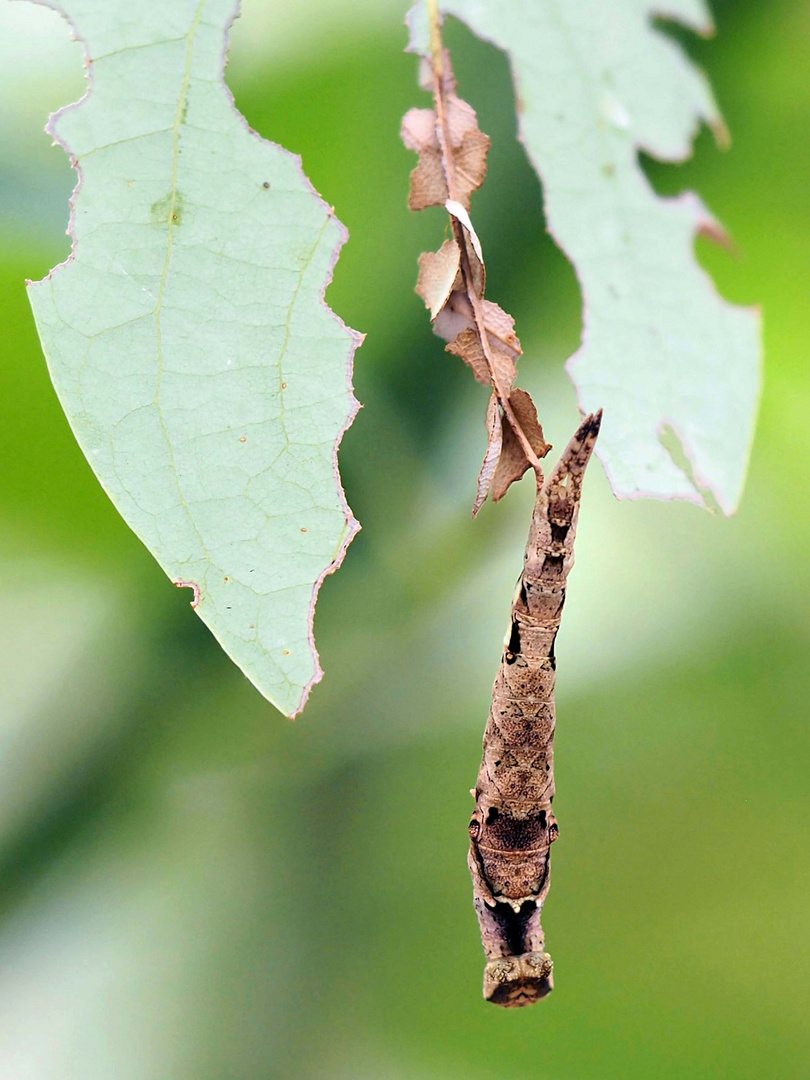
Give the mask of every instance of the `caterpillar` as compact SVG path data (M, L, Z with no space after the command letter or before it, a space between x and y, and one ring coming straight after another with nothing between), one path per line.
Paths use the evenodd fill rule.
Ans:
M486 1000L507 1007L520 1007L544 998L553 988L553 963L546 950L540 915L550 886L550 847L560 832L552 808L554 795L553 746L555 723L555 639L560 625L568 574L574 562L574 544L584 473L598 435L602 411L585 417L545 484L540 476L523 566L512 604L510 628L492 695L492 705L484 736L482 763L473 795L476 805L469 826L470 843L469 860L474 897L486 959L483 994Z

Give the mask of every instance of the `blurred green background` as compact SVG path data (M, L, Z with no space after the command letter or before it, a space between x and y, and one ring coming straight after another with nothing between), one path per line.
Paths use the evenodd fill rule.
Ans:
M807 1077L810 1073L810 730L810 498L808 327L810 10L804 0L715 1L716 40L679 36L711 78L735 141L723 154L702 131L694 160L680 167L644 164L662 194L695 187L737 240L739 258L698 241L698 254L727 298L765 307L766 383L747 493L731 521L684 504L616 503L597 463L589 476L559 658L556 810L562 826L544 924L555 964L556 993L533 1010L498 1011L479 997L483 962L465 860L467 823L489 698L531 508L528 483L471 523L469 511L484 440L485 393L433 335L413 289L418 252L441 242L443 213L405 210L410 156L397 139L401 113L425 100L416 87L414 58L402 54L404 5L383 0L244 0L227 74L238 105L259 132L302 154L307 174L351 231L328 296L334 309L369 337L356 357L356 393L365 406L340 450L347 497L365 528L322 592L315 626L326 676L297 723L282 720L232 665L109 504L75 445L49 383L22 283L67 257L67 200L74 181L64 154L41 132L48 112L82 94L82 52L53 10L8 2L0 13L3 161L0 185L3 423L0 432L0 1074L4 1080L420 1080ZM543 231L539 186L518 145L506 60L453 23L447 29L461 85L493 140L490 175L473 208L489 263L489 294L514 315L525 350L521 375L558 450L573 430L578 412L562 364L580 340L579 296L571 268Z

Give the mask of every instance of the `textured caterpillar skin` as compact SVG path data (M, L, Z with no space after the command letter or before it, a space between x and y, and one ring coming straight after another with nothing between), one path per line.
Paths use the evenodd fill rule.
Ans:
M551 957L545 952L540 913L550 886L550 848L559 831L552 809L554 794L553 760L555 667L554 644L564 603L566 579L574 561L573 549L584 473L598 434L602 412L585 418L547 482L538 489L521 576L512 606L511 627L493 690L491 710L484 737L484 754L474 794L476 805L469 828L471 841L469 857L477 913L487 960L484 977L484 997L495 1004L514 1007L529 1004L547 995L553 988Z

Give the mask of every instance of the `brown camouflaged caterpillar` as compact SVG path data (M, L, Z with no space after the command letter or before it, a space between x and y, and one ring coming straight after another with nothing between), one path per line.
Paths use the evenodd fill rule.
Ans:
M602 412L585 418L545 485L540 480L521 574L512 605L511 627L493 690L491 710L484 737L484 754L474 794L477 804L470 823L469 864L473 879L474 899L487 960L484 978L484 998L496 1004L515 1007L529 1004L547 995L553 987L551 958L544 950L541 911L550 886L550 847L560 831L552 810L554 791L553 762L555 662L554 645L564 603L566 580L574 560L573 549L584 473L598 434Z

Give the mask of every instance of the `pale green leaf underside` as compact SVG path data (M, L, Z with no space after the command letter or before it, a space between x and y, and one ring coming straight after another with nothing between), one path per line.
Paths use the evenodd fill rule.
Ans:
M619 497L678 497L701 501L697 488L709 491L727 514L736 507L742 490L753 432L760 382L759 318L756 312L724 302L693 257L696 229L712 219L694 194L666 200L655 195L637 162L640 147L663 161L686 159L699 122L722 124L707 82L672 41L652 26L653 16L667 16L703 33L712 26L701 0L442 0L441 9L464 20L476 34L507 52L511 62L519 105L519 134L542 182L549 229L574 266L584 297L584 342L568 364L584 413L605 408L597 452ZM426 51L424 0L420 1L412 16L413 48ZM675 435L692 468L681 470L664 444Z
M197 612L239 666L267 698L288 715L299 711L321 673L312 635L312 614L319 583L339 562L357 526L345 502L336 467L337 444L357 409L351 389L351 363L358 340L321 300L346 233L304 177L297 158L252 133L235 109L222 77L227 30L235 13L234 0L68 0L50 5L64 13L85 45L90 64L88 96L53 117L50 129L68 150L80 174L72 218L73 255L44 280L28 286L36 321L57 392L84 452L119 511L174 581L198 588Z

